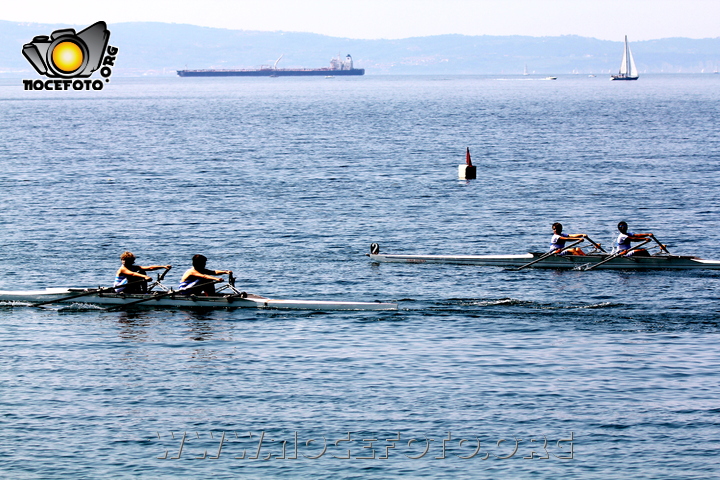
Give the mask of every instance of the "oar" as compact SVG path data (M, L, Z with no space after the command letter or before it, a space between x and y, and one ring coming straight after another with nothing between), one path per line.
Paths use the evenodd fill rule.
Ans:
M168 296L181 293L187 290L193 289L205 286L216 283L220 282L213 280L189 287L182 289L174 291L173 290L155 295L150 295L146 298L141 299L131 302L123 304L116 305L112 307L106 309L106 311L111 311L116 310L148 301L155 300Z
M509 269L513 271L518 271L541 261L557 253L558 254L570 248L571 248L585 240L582 238L559 250L553 250L526 264L514 269Z
M163 272L158 278L157 281L158 283L162 281L165 277L167 273L171 270L172 266L170 265L168 265Z
M226 297L230 301L235 298L247 298L248 294L243 291L239 291L235 286L235 278L231 273L228 278L228 282L227 286L235 293Z
M96 289L88 289L81 293L72 295L58 299L54 300L46 301L31 305L34 307L37 307L49 304L56 303L60 301L64 301L98 293L108 293L110 292L115 293L115 287L111 287L101 288L100 287ZM139 280L137 281L130 282L120 287L125 287L136 284L143 283L147 280Z
M166 290L168 290L168 288L161 284L162 280L164 279L166 275L172 267L173 266L168 266L163 272L163 273L158 276L156 281L148 287L147 292L149 293L155 286L159 285Z
M666 252L664 253L670 254L670 253L666 248L666 246L658 241L654 235L649 236L657 243L660 248L661 252Z
M602 261L584 268L584 271L588 271L593 269L603 264L608 262L613 259L626 254L650 242L650 239L646 239L646 240L632 248L622 251L616 253L609 256L609 257Z
M607 253L601 246L600 244L593 241L593 240L586 236L585 239L589 241L594 247L602 252Z

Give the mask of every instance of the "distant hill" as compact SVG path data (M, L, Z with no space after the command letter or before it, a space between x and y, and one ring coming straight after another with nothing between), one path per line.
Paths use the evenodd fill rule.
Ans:
M120 48L114 76L173 75L178 68L256 68L262 65L271 65L283 54L279 67L326 67L333 56L351 54L357 68L365 68L368 75L391 74L521 74L526 64L529 71L539 74L592 73L615 72L619 67L622 54L622 39L612 42L577 36L540 37L518 36L480 36L446 35L390 40L362 40L332 37L310 33L231 30L188 25L146 22L109 24L111 32L110 44ZM706 39L669 38L635 43L629 31L632 50L640 73L690 73L709 72L720 66L720 38ZM55 29L69 27L65 25L21 24L0 20L0 75L7 77L37 75L21 54L22 45L37 35L48 35ZM73 26L78 31L88 25Z

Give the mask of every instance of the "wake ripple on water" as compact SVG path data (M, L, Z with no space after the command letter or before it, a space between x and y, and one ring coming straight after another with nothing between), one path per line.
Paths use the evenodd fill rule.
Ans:
M449 299L452 300L457 300L460 305L473 306L478 306L482 307L487 306L493 306L506 305L510 306L521 305L527 305L533 303L528 301L519 300L511 298L503 298L499 299Z
M12 301L0 301L0 307L5 307L9 308L18 307L25 307L32 306L32 304L28 302Z
M619 303L609 302L603 302L599 303L595 303L582 305L568 305L542 306L539 308L548 310L561 309L598 309L611 308L622 307L623 305Z
M481 307L507 306L514 307L520 306L529 309L552 310L560 310L564 309L568 310L577 309L597 309L621 307L623 304L612 302L574 304L556 303L550 304L534 301L523 300L511 298L489 299L474 299L452 298L445 302L438 302L442 305L456 305L464 307L468 306Z
M87 303L77 302L78 303L73 302L72 304L66 305L61 305L57 307L57 312L70 312L93 311L103 311L107 309L99 305Z
M0 307L11 308L16 308L33 307L40 310L61 312L74 311L101 311L106 309L98 305L87 303L74 303L66 305L64 304L53 304L37 305L30 302L16 301L0 301Z

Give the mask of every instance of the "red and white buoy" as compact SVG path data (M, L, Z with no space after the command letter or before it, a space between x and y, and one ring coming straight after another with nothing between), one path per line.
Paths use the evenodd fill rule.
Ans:
M466 163L458 166L458 174L460 179L476 179L476 167L472 165L469 147L466 150Z

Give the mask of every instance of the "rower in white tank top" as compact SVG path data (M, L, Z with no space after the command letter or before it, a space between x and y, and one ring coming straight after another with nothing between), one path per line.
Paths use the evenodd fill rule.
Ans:
M570 234L564 235L562 234L563 226L559 223L554 223L552 227L554 234L551 239L551 251L554 251L560 255L585 255L581 248L577 247L563 250L567 241L575 241L579 239L584 239L588 236L585 234Z
M628 225L625 221L618 222L618 229L620 233L617 238L614 252L626 256L650 256L649 252L645 249L636 249L626 253L624 253L632 248L632 242L642 242L654 235L651 233L634 233L628 231Z

